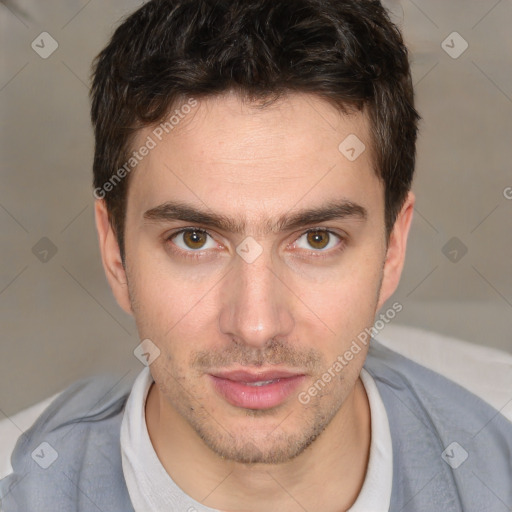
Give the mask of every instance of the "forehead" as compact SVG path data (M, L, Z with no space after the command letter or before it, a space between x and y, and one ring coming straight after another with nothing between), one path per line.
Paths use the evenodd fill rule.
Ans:
M312 95L292 94L264 107L245 102L233 93L198 101L193 108L174 109L162 123L142 129L137 135L133 149L137 149L149 141L152 148L140 162L130 179L128 195L128 213L140 213L171 200L179 200L191 205L235 216L242 222L268 222L269 217L297 207L313 206L343 199L356 203L366 203L369 211L382 206L383 187L372 166L369 120L364 112L343 114L327 102Z

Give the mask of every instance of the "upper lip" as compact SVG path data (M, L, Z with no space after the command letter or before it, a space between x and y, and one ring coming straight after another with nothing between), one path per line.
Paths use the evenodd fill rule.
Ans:
M215 377L238 382L244 382L248 383L274 380L279 379L296 377L304 375L303 373L286 370L278 370L275 369L271 370L259 371L237 370L228 370L209 373Z

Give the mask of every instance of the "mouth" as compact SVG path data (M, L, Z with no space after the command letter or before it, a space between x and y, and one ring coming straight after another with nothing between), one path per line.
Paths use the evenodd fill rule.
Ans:
M216 372L208 375L217 393L230 404L236 407L257 410L268 409L278 406L287 400L305 379L305 375L284 370L253 371L243 370L235 370L233 371Z

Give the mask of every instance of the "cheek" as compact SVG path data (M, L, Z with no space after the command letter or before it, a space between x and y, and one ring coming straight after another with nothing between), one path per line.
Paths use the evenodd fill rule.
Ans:
M353 333L354 329L360 329L368 326L368 322L373 323L377 304L382 273L382 263L378 250L366 251L366 256L355 252L335 269L314 281L296 280L298 294L305 305L310 307L338 336L346 337L343 333Z
M160 337L174 336L176 331L183 330L185 324L189 336L193 336L195 331L201 328L199 318L204 318L203 310L208 300L208 291L214 282L212 273L209 279L201 279L195 268L172 265L162 257L163 251L156 255L156 251L146 250L140 250L133 259L137 263L129 272L130 293L139 330L141 335ZM217 280L221 278L219 273Z

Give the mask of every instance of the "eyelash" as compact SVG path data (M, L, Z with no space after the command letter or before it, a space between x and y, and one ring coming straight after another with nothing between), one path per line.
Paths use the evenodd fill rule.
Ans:
M184 258L199 259L203 257L204 252L209 250L184 251L178 248L173 244L171 243L173 239L181 234L188 232L194 232L206 234L213 239L214 238L208 231L201 228L187 227L174 232L165 237L165 243L169 242L172 252ZM346 242L346 238L335 232L324 228L310 228L300 235L296 240L298 240L303 236L311 232L318 232L327 233L340 239L340 243L334 248L328 251L316 251L312 250L308 252L315 258L329 258L339 253L345 248Z

